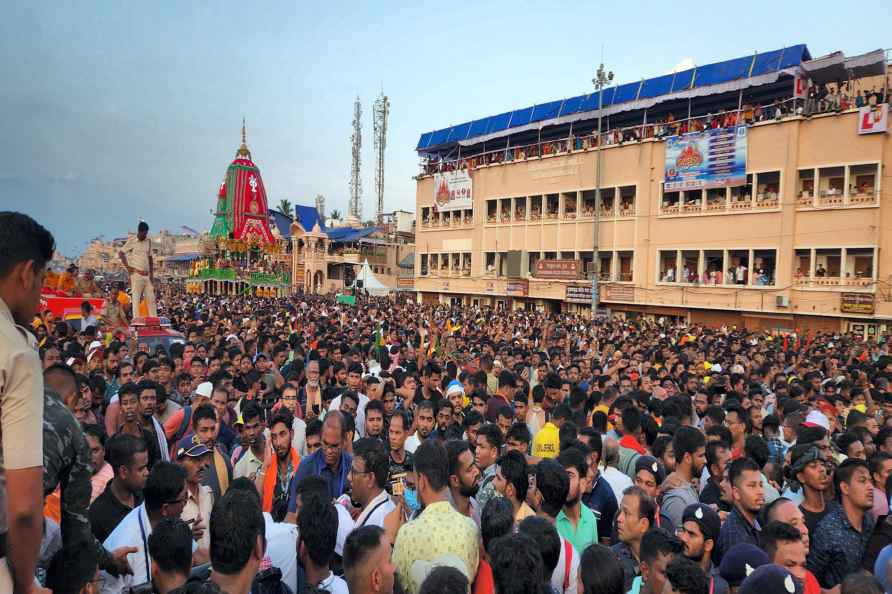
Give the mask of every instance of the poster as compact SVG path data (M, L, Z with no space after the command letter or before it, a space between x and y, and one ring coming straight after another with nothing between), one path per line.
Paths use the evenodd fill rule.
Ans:
M866 314L874 314L875 310L875 295L868 293L841 293L840 298L840 313Z
M733 128L724 128L712 129L669 138L666 143L665 171L664 186L665 191L672 191L741 185L746 184L747 129L744 125Z
M541 259L536 261L533 273L534 278L550 279L573 280L581 278L582 272L582 261L570 259Z
M582 304L591 304L592 288L590 284L578 284L576 285L569 285L566 287L565 300L566 302Z
M473 204L472 195L472 182L468 169L438 173L434 174L434 200L436 211L451 211L465 209L471 209Z
M858 121L858 133L862 135L876 133L883 133L887 131L888 127L888 122L889 104L885 103L874 106L866 106L859 108Z

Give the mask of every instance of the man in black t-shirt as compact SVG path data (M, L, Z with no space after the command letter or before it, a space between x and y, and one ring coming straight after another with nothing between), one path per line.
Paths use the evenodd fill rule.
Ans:
M388 455L389 460L388 491L395 476L413 471L413 458L411 453L405 450L405 442L408 437L411 426L408 415L405 410L395 410L388 429L388 444L389 448Z
M111 437L106 444L106 458L114 472L114 477L108 483L103 493L99 495L89 508L89 517L93 533L99 541L103 542L119 523L131 510L142 502L142 491L147 480L149 458L146 444L140 439L128 434L119 433Z

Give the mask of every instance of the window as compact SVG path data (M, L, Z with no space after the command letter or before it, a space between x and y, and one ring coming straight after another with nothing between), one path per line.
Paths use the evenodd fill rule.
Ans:
M706 210L711 211L724 210L726 206L727 196L727 189L723 187L724 188L709 188L707 191L707 203Z
M496 271L496 253L492 252L487 252L485 255L485 272L488 274L494 274Z
M428 254L421 254L420 265L421 272L420 273L422 277L428 275Z
M752 174L748 174L746 180L746 184L739 186L735 186L731 188L731 209L747 209L752 207Z
M773 286L775 282L776 256L776 250L770 249L753 250L753 259L752 284L758 286Z
M765 208L771 208L775 207L779 204L780 184L780 171L774 171L772 172L763 172L756 174L757 188L756 194L757 206Z
M616 280L624 282L629 282L633 281L634 257L634 252L630 251L620 251L618 254L619 270Z
M544 259L549 260L553 260L557 258L557 256L556 252L545 252L544 257Z
M471 253L462 253L462 276L471 276Z
M877 194L878 164L866 164L864 165L854 165L850 167L849 176L849 189L848 193L850 203L857 204L871 204L875 202Z
M600 215L603 217L610 217L614 216L614 211L616 188L607 188L605 189L601 189L601 204Z
M809 278L811 275L811 249L796 249L794 257L794 280L798 281Z
M812 206L815 193L815 171L812 169L799 170L798 175L797 202L799 206Z
M466 225L473 225L473 209L468 209L463 211L463 223Z
M535 270L536 263L541 257L540 252L529 252L529 270Z
M703 283L707 285L719 285L723 284L724 270L724 251L720 250L705 250L704 257L705 262L704 266Z
M500 222L509 222L511 219L511 198L500 199Z
M571 252L565 251L560 253L560 258L563 259L575 260L576 259L575 254L574 252L570 251Z
M729 250L728 255L729 267L727 273L725 284L740 285L744 285L749 284L750 269L749 262L749 250Z
M682 256L682 266L677 282L692 284L696 284L698 281L700 252L697 250L685 250L681 252Z
M543 214L542 211L542 195L536 196L531 196L530 217L530 221L537 221L541 219Z
M872 280L874 271L874 248L847 248L846 252L845 273L846 284L860 284L865 281Z
M596 194L594 190L586 190L582 192L582 199L583 203L582 207L583 211L582 216L589 217L594 217L596 206Z
M634 216L635 214L636 186L627 186L620 188L620 201L619 216L623 217Z
M546 204L547 208L546 213L546 218L551 219L556 219L558 215L559 205L559 198L558 194L548 194L546 197Z
M663 250L659 252L659 261L660 271L659 280L662 282L676 282L676 275L677 253L675 250Z
M606 281L612 280L612 265L613 253L609 252L599 251L598 255L599 263L599 280Z
M843 202L845 171L845 167L839 166L837 167L827 167L819 169L818 188L818 202L820 206L832 206L841 205Z
M507 252L500 252L498 260L498 276L503 277L507 276Z
M672 191L668 192L664 191L661 204L661 211L665 214L677 214L680 209L680 194L676 191Z
M457 274L461 269L461 254L453 253L451 256L451 268L450 268L452 272Z
M593 258L593 254L590 250L586 252L580 252L579 256L583 263L583 270L586 275L586 279L588 274L592 269Z
M576 192L566 192L561 194L564 204L564 218L569 219L575 219L577 215L577 196Z
M527 197L515 197L514 200L514 205L515 221L525 221L527 218Z
M487 200L487 222L492 223L497 222L497 200Z
M422 225L426 226L430 224L430 220L431 208L429 207L422 207L421 212L422 210Z
M703 190L699 189L695 190L687 190L682 193L683 204L683 212L697 212L703 209L702 208Z
M815 277L820 278L837 278L840 276L841 264L841 256L842 252L840 248L824 248L815 250Z

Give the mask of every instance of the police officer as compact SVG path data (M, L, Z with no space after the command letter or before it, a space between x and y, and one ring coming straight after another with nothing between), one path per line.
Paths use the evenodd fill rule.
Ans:
M16 594L30 594L45 591L36 584L34 578L43 529L42 465L43 383L35 339L27 329L37 313L47 263L52 259L55 245L52 234L25 214L0 211L0 411L0 432L2 436L0 492L0 591Z

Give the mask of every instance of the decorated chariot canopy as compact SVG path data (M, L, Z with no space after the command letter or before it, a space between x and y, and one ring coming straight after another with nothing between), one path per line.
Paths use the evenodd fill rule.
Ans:
M229 166L219 189L215 219L210 233L213 238L226 242L231 241L249 245L267 246L276 243L270 228L267 197L259 169L252 159L251 154L246 144L246 134L245 125L243 120L241 144L237 151L235 158Z

